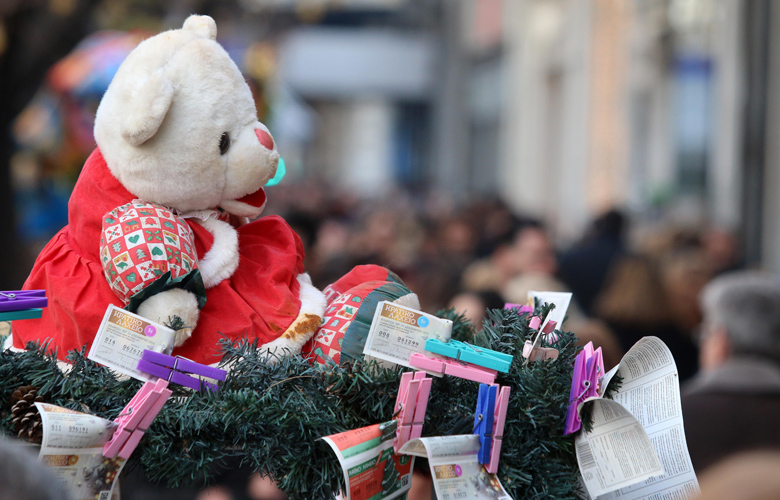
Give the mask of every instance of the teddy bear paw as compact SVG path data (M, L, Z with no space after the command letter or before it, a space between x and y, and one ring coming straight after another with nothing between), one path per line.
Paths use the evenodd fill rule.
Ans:
M195 295L182 289L173 289L155 295L144 301L138 308L138 314L157 323L164 324L176 330L174 347L182 345L191 335L197 323L199 315L198 303Z

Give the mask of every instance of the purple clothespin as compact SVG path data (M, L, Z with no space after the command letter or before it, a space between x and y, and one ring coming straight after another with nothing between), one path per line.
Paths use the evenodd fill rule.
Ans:
M218 390L218 385L187 375L188 373L222 381L226 379L226 371L221 369L204 365L176 356L172 356L149 350L144 350L142 357L138 364L137 369L142 372L199 391L204 386L213 391Z
M20 311L21 310L36 308L42 308L47 306L48 300L45 295L45 290L22 290L18 291L6 291L0 292L0 312Z
M578 355L575 359L569 405L567 412L564 435L572 434L581 428L581 421L577 411L579 404L591 397L597 396L599 379L604 373L603 358L601 348L595 349L590 341Z

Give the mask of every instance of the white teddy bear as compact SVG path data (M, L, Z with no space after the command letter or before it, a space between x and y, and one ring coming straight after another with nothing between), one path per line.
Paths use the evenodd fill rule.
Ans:
M194 337L176 352L199 362L217 362L219 337L256 339L262 348L299 350L319 326L326 301L303 271L303 249L299 238L279 217L265 217L249 222L260 215L265 205L264 185L275 175L279 156L269 130L257 120L253 97L237 66L216 41L216 24L209 16L190 16L181 29L164 32L142 42L123 62L103 98L96 114L95 137L98 147L85 164L69 203L69 223L42 251L24 288L46 288L50 303L40 321L21 322L14 332L14 347L24 347L24 342L49 337L62 355L91 342L109 303L124 307L133 296L142 298L138 314L164 324L177 315L184 326L176 337L178 346L193 332ZM165 290L150 297L142 295L154 281ZM192 291L198 291L198 269L206 290L206 300ZM190 287L175 283L189 280Z

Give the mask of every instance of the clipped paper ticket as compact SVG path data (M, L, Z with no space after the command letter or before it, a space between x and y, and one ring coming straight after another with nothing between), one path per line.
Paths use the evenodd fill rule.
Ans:
M545 319L545 323L551 321L555 321L558 329L560 328L564 320L572 298L572 293L564 292L536 291L532 290L528 292L528 299L531 306L534 306L534 298L543 303L555 304L555 308L551 311Z
M347 490L345 500L388 500L403 496L410 488L414 458L407 455L397 455L392 451L397 421L382 423L321 438L335 451L343 470Z
M488 473L478 460L478 454L480 446L478 435L456 435L452 436L429 437L414 439L403 445L398 452L428 458L436 495L439 500L512 500L501 484L496 475Z
M678 500L687 500L699 493L699 486L689 455L683 427L678 374L673 357L667 346L657 337L645 337L635 344L624 357L616 369L607 374L602 382L605 386L617 372L623 379L620 390L613 394L612 405L618 404L636 418L645 431L662 466L663 473L646 479L638 480L632 486L622 487L603 496L598 500L632 500L666 498ZM590 442L592 434L610 432L606 430L598 430L594 421L593 432L585 438L582 432L577 439L577 451L580 468L591 496L597 495L588 484L586 473L593 470L593 461L600 467L599 456L587 457L587 448L583 448L584 456L580 457L580 446L584 439ZM641 458L647 455L646 447L637 448L638 441L623 440L620 445L630 450L630 465L623 465L624 468L642 468L644 463ZM594 418L600 406L613 408L605 399L594 404Z
M399 365L410 367L409 358L414 353L424 353L425 342L430 338L437 339L443 342L449 341L452 333L452 322L417 310L382 300L377 306L364 348L364 354Z
M171 329L153 322L149 320L111 304L105 314L88 354L88 358L103 365L142 381L149 381L152 377L136 369L145 349L170 354L173 348L175 332Z
M592 399L593 430L589 433L581 432L576 439L576 453L582 476L589 493L594 498L604 494L662 474L664 471L651 441L640 423L620 404L608 399Z
M43 436L39 459L46 466L62 481L74 500L106 500L110 498L117 479L125 463L122 458L110 459L103 456L103 447L112 436L115 426L114 422L46 403L35 403L42 418Z

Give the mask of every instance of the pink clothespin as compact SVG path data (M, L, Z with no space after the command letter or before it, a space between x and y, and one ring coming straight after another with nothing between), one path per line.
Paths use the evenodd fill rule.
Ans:
M556 321L552 320L548 320L542 329L542 334L546 336L546 340L550 343L556 342L558 340L558 336L554 332L556 325Z
M595 380L588 389L586 394L586 398L591 397L598 396L599 392L601 379L605 374L605 370L601 346L593 351L593 353L586 363L586 369L589 380Z
M577 410L579 405L587 399L598 395L598 385L599 379L604 373L604 369L602 352L600 347L594 350L592 342L589 342L578 355L575 359L569 405L567 412L564 435L572 434L581 428L581 421Z
M425 372L418 371L414 373L406 372L402 374L393 415L397 415L398 425L396 431L396 438L393 449L397 452L407 441L421 436L432 380L426 376Z
M505 424L506 413L507 413L511 388L506 386L500 388L499 394L495 406L493 440L490 456L490 461L486 468L489 473L497 473L499 460L501 451L502 441Z
M550 320L542 325L542 321L540 317L534 315L529 322L529 328L536 330L539 330L540 326L542 327L542 333L546 335L553 334L555 328L557 324L555 320Z
M503 309L517 309L518 314L529 313L533 313L533 307L528 305L524 305L513 303L506 302Z
M426 356L420 353L413 353L410 357L409 363L413 367L421 369L439 376L447 375L454 376L477 382L488 384L494 384L497 375L497 371L492 369L486 368L449 358L445 359L434 358Z
M115 421L119 426L109 442L104 446L103 455L109 458L119 457L124 459L128 459L140 441L146 431L172 393L167 387L168 381L160 379L146 382L126 406L120 415Z
M421 437L429 397L432 383L432 380L425 372L419 371L415 373L415 379L420 381L420 386L418 390L417 400L414 413L412 429L410 439L415 439Z

